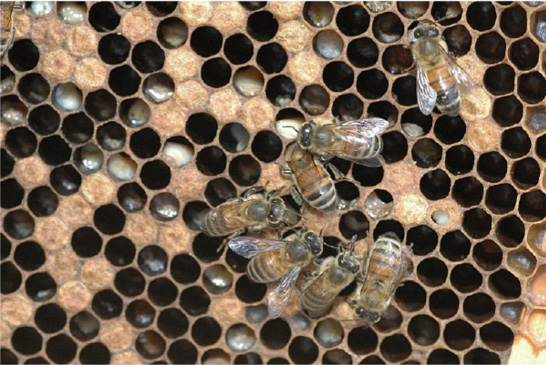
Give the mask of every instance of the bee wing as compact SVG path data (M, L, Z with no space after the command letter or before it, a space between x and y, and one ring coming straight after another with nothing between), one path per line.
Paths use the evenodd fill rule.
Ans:
M285 245L285 241L265 239L247 236L242 236L231 239L228 243L228 245L235 253L248 259L260 253L275 250Z
M282 313L286 307L291 296L292 291L296 283L298 277L303 266L297 266L284 276L276 283L274 288L271 291L268 296L268 310L270 317L274 319L279 317Z
M466 71L460 66L456 62L452 56L451 56L444 50L445 57L446 61L446 65L448 69L455 79L459 88L460 92L466 92L470 91L476 87L476 86Z
M434 90L430 85L426 72L417 63L417 96L419 108L424 115L430 115L436 103L437 94Z

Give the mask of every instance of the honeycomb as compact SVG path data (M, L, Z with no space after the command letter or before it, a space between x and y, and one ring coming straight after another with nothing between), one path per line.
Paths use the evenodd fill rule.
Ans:
M116 2L27 2L25 10L14 12L15 40L1 65L1 295L1 358L3 363L301 363L493 363L546 361L544 326L546 319L546 7L540 2L331 2ZM257 185L283 189L280 193L295 210L289 191L290 181L279 174L284 149L294 136L283 124L297 126L305 120L348 120L375 115L391 122L384 135L383 167L371 168L336 159L332 162L347 176L335 183L341 208L332 216L303 206L306 227L324 231L325 241L333 246L357 235L356 251L361 255L375 237L392 231L413 248L412 271L399 288L384 318L370 327L346 318L345 299L354 289L354 283L343 291L329 314L314 320L300 310L296 295L280 319L267 317L266 285L252 283L245 274L247 260L221 248L222 238L210 238L198 231L197 215ZM451 53L481 87L476 108L453 118L436 113L426 117L417 108L415 71L406 33L420 20L437 21ZM337 250L326 247L323 256L334 255Z

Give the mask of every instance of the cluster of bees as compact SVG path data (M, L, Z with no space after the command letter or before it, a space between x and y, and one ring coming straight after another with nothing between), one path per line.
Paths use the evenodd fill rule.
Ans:
M239 198L231 199L205 213L200 220L201 230L207 235L216 237L227 236L228 246L236 253L250 260L247 269L248 278L258 283L274 283L268 295L268 312L273 319L279 317L286 307L300 273L307 281L301 292L301 305L310 317L318 317L327 313L340 292L356 279L357 283L354 299L346 299L354 311L355 318L369 324L377 322L386 311L401 280L406 274L411 262L411 249L401 243L396 233L388 232L378 237L362 259L354 253L355 236L348 244L339 244L337 257L319 258L325 244L320 234L299 227L285 238L276 240L240 235L246 230L258 232L267 227L294 226L301 214L288 208L275 191L266 192L260 187L250 189ZM334 156L357 164L374 167L382 164L381 150L383 146L381 135L390 125L379 117L317 125L314 121L305 122L297 132L297 140L288 145L285 151L285 166L280 169L282 173L292 178L291 195L299 206L305 202L315 209L329 211L336 209L337 198L333 178L327 173L328 168L336 180L343 175L329 162ZM418 106L423 114L429 115L436 106L440 112L452 116L458 115L462 94L475 87L468 75L451 57L435 23L419 23L408 35L416 65ZM301 272L313 262L319 267L313 271Z

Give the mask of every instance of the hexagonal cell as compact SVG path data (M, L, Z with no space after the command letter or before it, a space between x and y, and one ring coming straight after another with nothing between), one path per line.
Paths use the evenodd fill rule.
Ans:
M494 241L490 240L486 240L481 242L474 246L473 251L473 258L480 268L484 270L493 270L497 268L500 264L502 260L503 254L501 249Z

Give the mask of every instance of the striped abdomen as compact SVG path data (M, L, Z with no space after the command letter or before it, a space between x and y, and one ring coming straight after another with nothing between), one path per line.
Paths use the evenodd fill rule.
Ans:
M458 114L460 103L460 97L455 79L446 66L444 62L440 62L440 63L426 71L430 85L437 94L436 104L439 110L451 116L454 116Z
M279 250L275 250L262 253L252 258L247 267L247 273L250 279L259 283L269 283L277 280L287 274L290 268L286 266L286 261L281 259Z
M248 213L255 204L267 204L264 202L259 200L253 199L246 201L241 201L237 199L235 200L226 202L212 209L204 216L200 225L203 232L209 236L214 237L219 237L228 235L247 228L263 225L265 218L262 220L253 219Z
M364 286L380 287L388 291L399 275L399 271L403 265L402 265L402 250L400 241L393 236L387 235L383 235L375 242L369 259L367 270L367 277Z
M336 197L336 192L334 184L332 180L324 168L319 164L314 164L303 172L301 176L297 178L298 184L303 197L311 206L317 209L329 211L335 209Z

